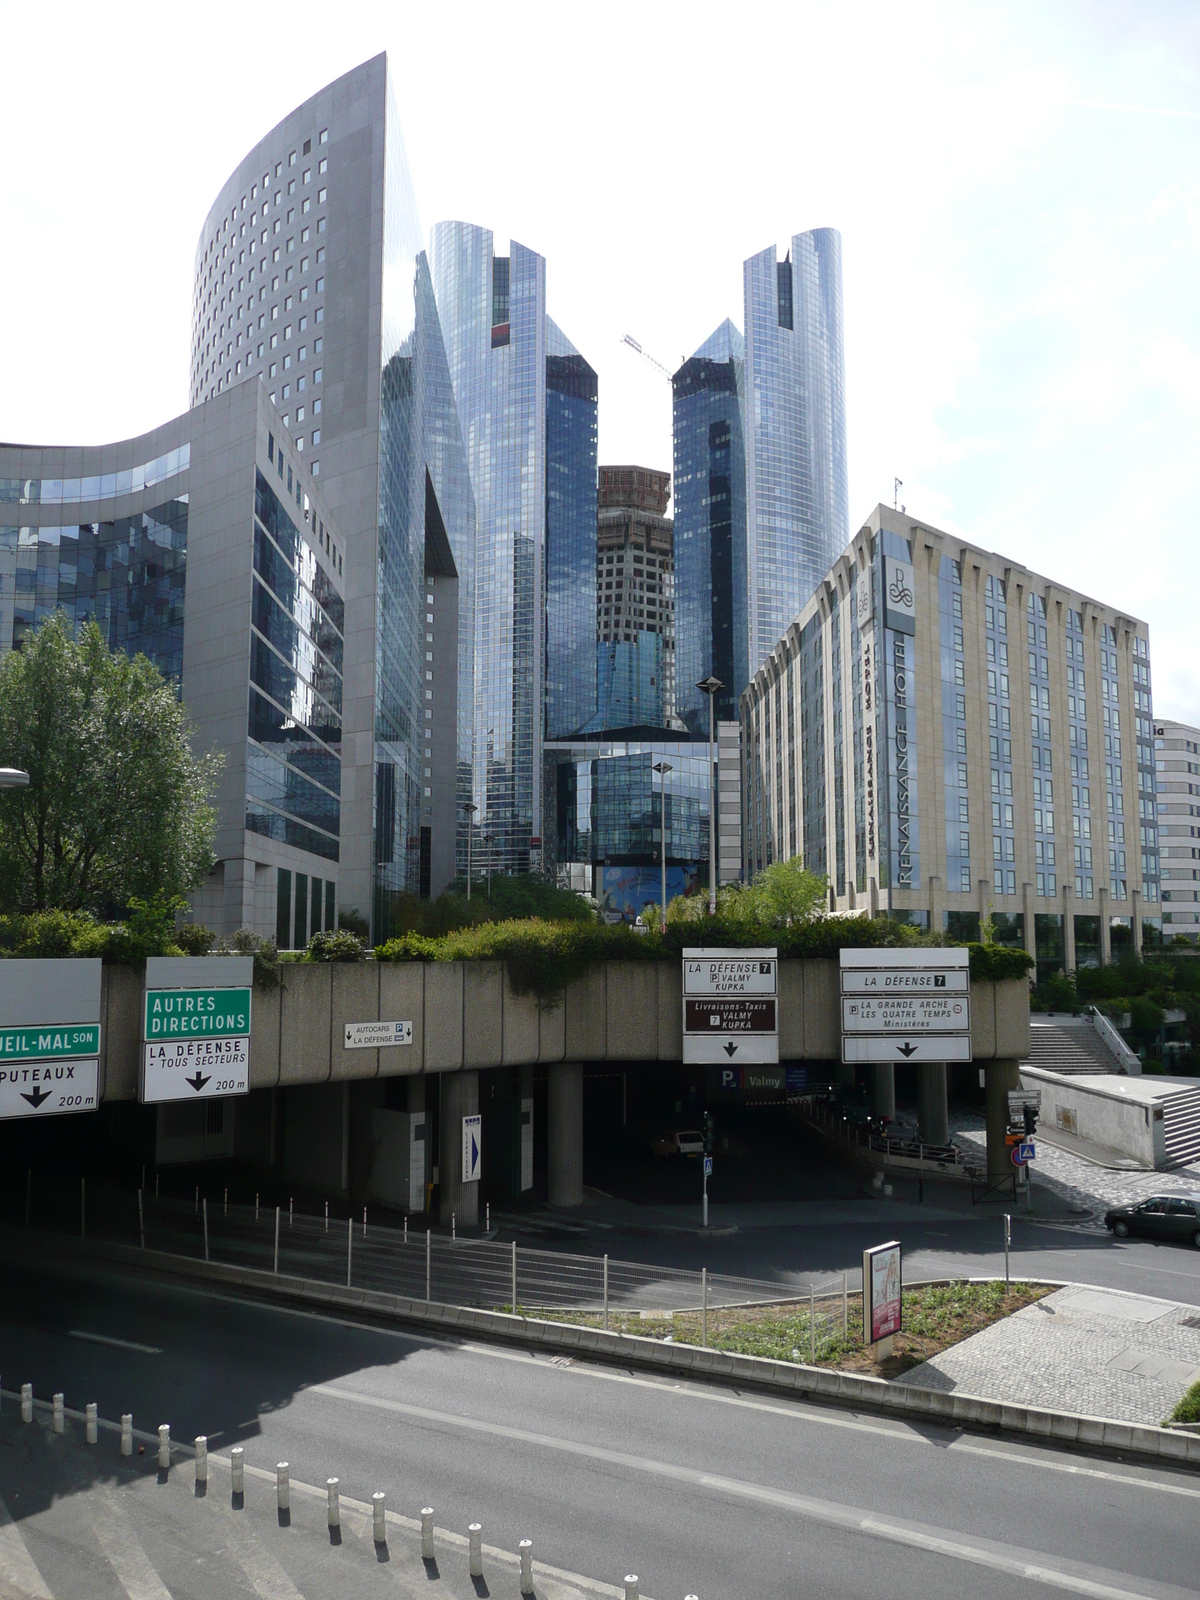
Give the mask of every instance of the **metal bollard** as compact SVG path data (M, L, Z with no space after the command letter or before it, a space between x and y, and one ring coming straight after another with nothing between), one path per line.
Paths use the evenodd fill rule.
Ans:
M280 1461L277 1465L277 1506L280 1511L286 1511L290 1509L290 1498L289 1463Z
M197 1436L194 1443L195 1447L195 1480L197 1484L206 1484L208 1479L208 1467L207 1436Z
M236 1446L231 1449L230 1455L231 1461L231 1493L236 1494L244 1494L244 1449L240 1446Z
M452 1240L456 1240L456 1212L452 1212Z
M170 1466L170 1425L164 1424L158 1427L158 1466L160 1470L168 1470Z
M686 1596L685 1595L684 1600L699 1600L698 1596L694 1594L690 1594Z
M52 1432L59 1434L63 1433L65 1429L65 1407L64 1396L62 1392L53 1394Z
M131 1456L133 1452L132 1423L133 1421L132 1414L122 1414L121 1420L120 1453L124 1456Z
M335 1530L340 1524L339 1478L331 1477L326 1480L328 1506L327 1511L328 1527Z
M532 1575L532 1539L522 1539L519 1543L520 1567L520 1591L522 1595L531 1595L535 1592Z
M86 1405L85 1418L85 1436L87 1445L95 1445L98 1441L98 1409L96 1403L90 1403Z
M435 1559L434 1535L433 1519L435 1511L430 1506L421 1509L421 1524L422 1560L430 1561Z
M21 1418L23 1423L30 1423L33 1419L33 1400L31 1384L23 1384L21 1390Z
M639 1595L638 1588L639 1580L637 1574L627 1574L624 1579L624 1600L639 1600Z
M375 1491L372 1496L373 1522L373 1539L376 1544L386 1544L386 1519L385 1506L386 1496L383 1491Z
M474 1578L483 1576L481 1545L482 1525L476 1521L468 1525L469 1549L469 1575Z

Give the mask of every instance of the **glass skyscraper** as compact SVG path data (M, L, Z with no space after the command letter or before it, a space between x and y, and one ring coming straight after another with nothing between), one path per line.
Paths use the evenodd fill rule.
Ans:
M375 938L387 937L396 894L420 890L423 827L454 831L455 815L429 815L435 785L425 782L433 714L432 640L424 585L428 486L436 496L458 570L461 606L471 609L474 521L469 477L386 57L381 54L326 87L290 114L255 147L225 184L202 229L195 262L191 383L193 405L249 378L259 378L340 521L346 541L345 740L348 751L342 799L342 904L370 914ZM459 699L457 751L464 792L472 758L469 697ZM459 628L459 678L472 681L472 633Z
M433 281L476 508L473 803L475 828L492 842L485 849L498 871L522 872L542 866L542 747L547 720L566 730L582 710L576 726L594 711L596 374L546 316L545 258L513 241L508 256L495 255L491 230L448 221L433 227L430 250Z
M712 673L726 685L715 706L717 719L730 720L736 716L737 696L749 677L747 658L745 449L743 431L744 393L744 340L728 318L672 377L675 487L676 700L678 713L692 733L706 737L710 718L705 696L694 686Z
M841 239L837 229L818 229L793 236L788 256L780 263L773 245L744 263L748 650L750 672L755 672L820 582L849 539L842 322Z

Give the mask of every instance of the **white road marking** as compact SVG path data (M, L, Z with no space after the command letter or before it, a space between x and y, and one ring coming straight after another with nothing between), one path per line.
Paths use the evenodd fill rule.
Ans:
M5 1600L53 1600L53 1597L28 1549L18 1526L12 1518L4 1501L0 1498L0 1595Z
M230 1512L222 1521L222 1532L227 1541L226 1553L241 1570L255 1593L262 1600L305 1600L284 1569L258 1538L241 1522L236 1514Z
M805 1496L662 1461L359 1393L333 1385L319 1384L306 1391L427 1422L578 1457L784 1509L814 1521L937 1553L1097 1600L1148 1600L1196 1593L1083 1563L1055 1563L1052 1557L897 1518L885 1518L860 1508Z
M105 1513L93 1520L92 1529L104 1555L129 1600L172 1600L170 1592L161 1579L135 1534L129 1519L114 1493L103 1488L97 1492Z
M70 1337L90 1342L141 1353L157 1355L163 1353L162 1348L82 1330L69 1330Z

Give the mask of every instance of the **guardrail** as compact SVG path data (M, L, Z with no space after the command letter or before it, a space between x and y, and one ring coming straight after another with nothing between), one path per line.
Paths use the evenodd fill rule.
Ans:
M800 1101L802 1114L814 1128L847 1144L879 1157L884 1165L920 1173L926 1172L978 1182L981 1176L979 1166L968 1159L960 1149L952 1144L936 1145L914 1140L895 1138L874 1128L864 1127L850 1120L833 1100L814 1096Z
M861 1273L781 1282L520 1246L491 1239L466 1238L370 1219L367 1210L346 1219L302 1214L287 1206L247 1205L196 1195L193 1201L83 1183L72 1201L58 1185L26 1218L51 1231L226 1265L255 1268L282 1277L364 1289L447 1306L473 1307L617 1331L636 1332L710 1346L733 1318L784 1318L800 1358L813 1359L849 1331L849 1297L861 1295Z

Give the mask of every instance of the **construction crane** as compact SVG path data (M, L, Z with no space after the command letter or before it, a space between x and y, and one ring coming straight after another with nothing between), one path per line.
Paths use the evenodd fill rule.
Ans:
M630 335L626 334L621 342L633 350L662 374L668 382L672 382L672 374L661 362L645 351L641 344Z

